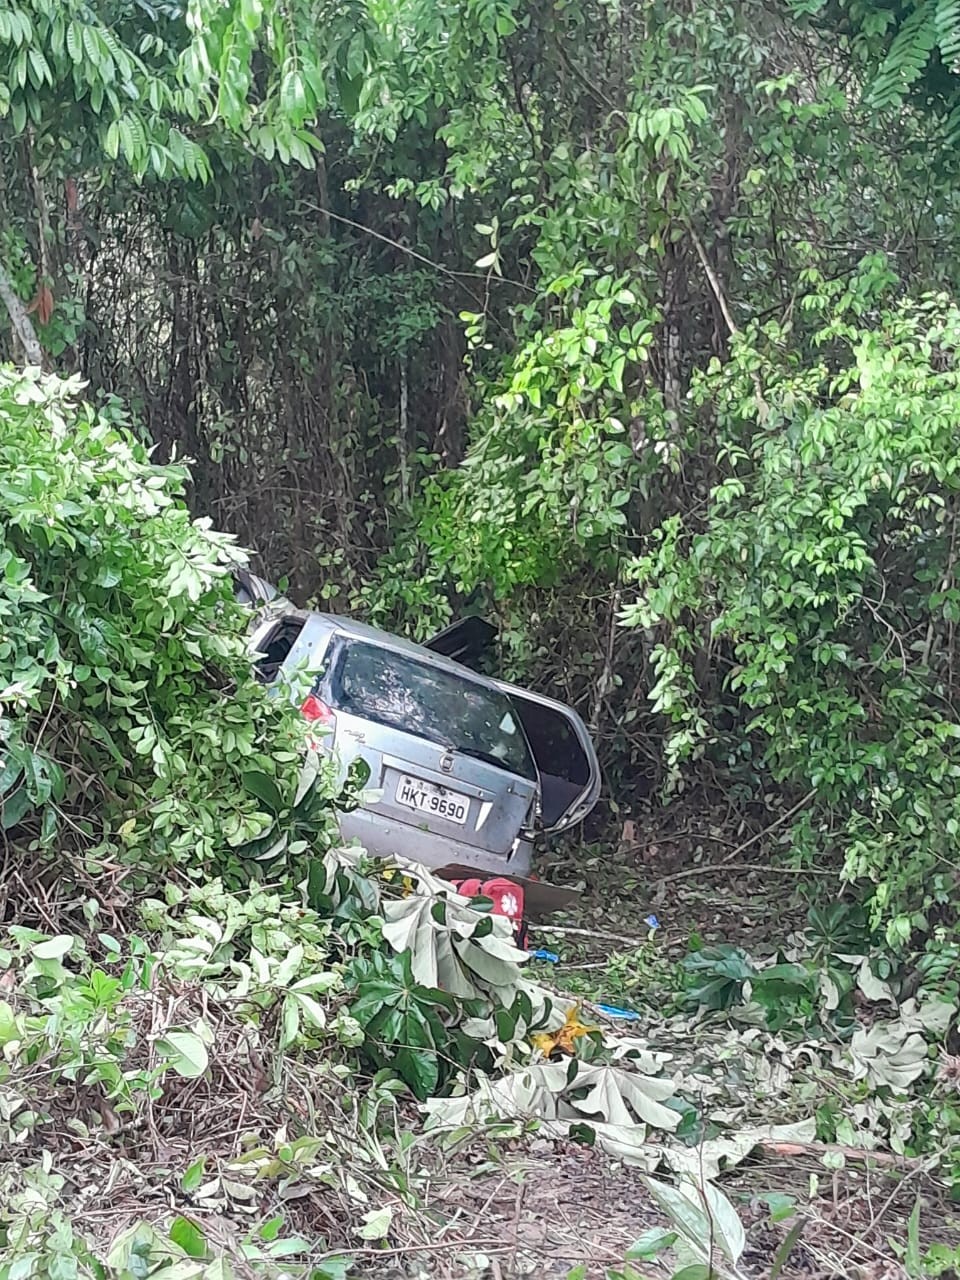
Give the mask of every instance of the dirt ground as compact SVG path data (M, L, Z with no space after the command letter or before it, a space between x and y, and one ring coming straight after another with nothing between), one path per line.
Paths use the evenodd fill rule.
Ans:
M491 1280L520 1280L521 1276L547 1280L602 1280L610 1271L620 1280L629 1248L648 1228L669 1226L653 1204L638 1172L614 1164L599 1152L575 1148L536 1151L477 1181L465 1193L462 1186L454 1193L465 1214L475 1212L477 1252L487 1255ZM811 1179L824 1171L815 1159L793 1160L789 1166L759 1160L721 1181L747 1229L747 1246L735 1273L747 1280L767 1280L789 1237L799 1230L776 1275L782 1280L907 1280L911 1273L895 1255L906 1244L906 1221L919 1193L927 1214L942 1207L942 1192L934 1182L855 1170L828 1180L820 1195L805 1199ZM797 1197L798 1212L773 1224L766 1197L775 1190ZM626 1277L665 1280L673 1273L663 1261L634 1262ZM464 1244L460 1262L453 1258L438 1275L459 1280L469 1248ZM940 1217L939 1239L951 1233L948 1223ZM720 1267L718 1277L729 1273Z

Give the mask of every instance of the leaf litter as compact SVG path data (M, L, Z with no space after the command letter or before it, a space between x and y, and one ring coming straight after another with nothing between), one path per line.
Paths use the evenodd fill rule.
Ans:
M387 1089L380 1115L343 1107L344 1093L359 1083L321 1055L280 1053L274 1027L239 1016L235 985L190 978L190 947L176 941L149 985L128 995L132 1072L160 1071L158 1088L139 1097L132 1112L113 1107L91 1077L50 1087L48 1065L39 1060L0 1089L0 1124L7 1129L0 1179L31 1187L32 1203L69 1201L70 1211L112 1255L141 1247L136 1231L160 1231L170 1220L200 1223L206 1240L218 1242L240 1276L269 1241L243 1233L282 1215L284 1238L309 1248L334 1270L349 1255L351 1274L401 1275L564 1276L577 1265L590 1277L620 1263L643 1230L669 1231L696 1258L706 1219L712 1244L741 1275L763 1275L796 1221L808 1227L779 1273L805 1276L890 1260L882 1241L893 1214L905 1212L897 1180L940 1200L935 1166L872 1167L871 1147L886 1155L897 1145L897 1094L931 1073L925 1034L943 1026L949 1010L914 1000L856 1030L849 1044L789 1040L751 1023L750 1011L666 1016L647 1010L628 1032L591 1019L591 1005L529 979L509 938L477 936L477 913L423 869L407 867L415 892L387 904L385 937L399 950L411 949L417 973L438 983L494 992L504 1006L523 991L528 1012L511 1031L486 1017L470 1030L485 1034L496 1069L467 1076L451 1095L417 1105ZM814 1147L813 1107L831 1080L865 1084L854 1159L831 1164ZM33 964L58 965L70 951L60 938L35 946ZM410 1143L384 1141L379 1121L389 1114L396 1132L421 1133ZM772 1217L763 1200L776 1193L793 1207L787 1216ZM66 1184L53 1163L71 1170Z

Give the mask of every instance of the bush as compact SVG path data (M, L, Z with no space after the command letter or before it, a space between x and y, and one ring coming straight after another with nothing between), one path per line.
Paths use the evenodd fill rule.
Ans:
M252 676L243 639L246 615L233 600L226 564L238 557L229 537L190 516L182 496L188 472L181 466L157 466L130 432L123 412L114 404L97 412L79 399L80 383L0 369L0 826L21 849L62 850L68 846L137 865L179 866L191 874L266 831L274 820L243 782L263 774L285 791L296 785L299 757L295 718L266 697Z
M870 264L861 280L852 282L841 306L815 290L804 301L808 312L827 311L815 363L789 349L786 334L756 331L740 340L728 365L715 364L696 386L694 397L717 417L716 479L705 516L670 517L633 570L641 598L627 611L627 623L656 629L654 704L673 724L669 753L676 773L705 752L712 752L754 785L769 776L799 797L809 792L813 804L793 830L795 845L806 855L838 852L846 880L868 883L875 922L885 923L891 941L902 941L935 910L955 900L955 854L960 826L960 767L956 624L960 616L960 585L957 581L960 393L956 357L960 336L960 309L940 297L901 306L868 324ZM701 678L706 654L712 678Z
M185 470L154 465L114 406L98 413L77 400L78 384L0 370L0 513L4 520L0 558L0 615L7 633L0 643L3 766L0 821L19 858L35 874L14 903L14 930L51 920L38 906L37 881L75 877L87 888L86 914L93 919L107 900L123 935L138 916L151 932L181 928L162 908L186 899L191 907L186 933L217 942L198 952L204 977L230 966L267 965L273 951L290 961L281 991L299 970L298 950L343 932L330 953L357 998L354 1028L368 1062L392 1068L421 1097L436 1089L481 1049L480 1041L457 1035L465 1019L514 1002L520 954L507 924L451 901L441 883L414 895L409 877L381 904L381 868L356 849L336 855L336 809L355 805L362 774L353 766L341 793L336 766L325 756L305 749L305 729L290 702L268 698L252 674L243 633L249 616L234 600L227 566L238 558L230 538L191 518L182 500ZM288 1048L311 1014L312 987L286 1002L280 1049ZM125 904L88 878L90 870L119 871L128 891ZM94 934L93 953L112 960L119 943L109 934ZM86 935L87 927L73 919L63 937ZM271 896L256 886L265 873L271 880Z

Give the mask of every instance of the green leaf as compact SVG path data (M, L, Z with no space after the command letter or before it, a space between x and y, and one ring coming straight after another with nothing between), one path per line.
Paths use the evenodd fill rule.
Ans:
M174 1220L169 1231L170 1239L191 1258L200 1259L207 1257L207 1246L205 1237L199 1226L191 1220L181 1216Z
M516 1030L517 1022L516 1013L508 1009L502 1008L494 1011L494 1021L499 1039L505 1043L509 1043L513 1038Z
M66 935L60 935L36 944L32 949L32 955L37 959L44 960L61 959L71 951L76 941L74 937Z
M280 1048L284 1049L290 1046L297 1039L300 1029L300 1007L295 996L289 995L283 1000L282 1013L282 1025L280 1041Z
M342 108L348 116L356 115L359 109L359 102L363 81L360 75L352 78L338 70L336 74L338 92Z
M299 123L306 109L306 98L303 81L298 69L292 68L284 75L280 89L280 101L281 109Z
M169 1031L157 1044L158 1051L166 1058L171 1069L183 1078L197 1078L203 1075L208 1065L207 1049L199 1036L191 1032L181 1031Z
M181 1187L184 1192L189 1194L196 1190L202 1184L205 1174L205 1157L201 1156L191 1164L185 1172L181 1181Z
M379 1241L384 1239L388 1236L392 1223L393 1211L391 1207L387 1206L382 1208L369 1211L363 1215L362 1225L354 1229L354 1234L367 1241Z
M326 994L343 986L340 974L331 971L323 973L310 975L300 979L292 985L291 991L295 993L320 994Z
M84 56L81 27L77 22L72 20L66 30L66 48L70 58L75 64L82 63Z
M302 992L294 992L293 997L297 1002L307 1021L320 1031L326 1027L326 1013L324 1009L313 997Z
M677 1238L677 1233L662 1228L652 1227L643 1233L626 1252L626 1259L631 1260L651 1260L664 1250L672 1246Z
M262 0L240 0L240 14L241 22L248 32L255 33L261 25L263 14Z
M797 1202L795 1197L782 1193L769 1193L759 1197L767 1205L770 1213L771 1222L779 1222L794 1215L797 1210Z
M737 1263L745 1245L745 1232L737 1213L726 1196L709 1181L697 1186L683 1180L677 1186L646 1176L641 1179L653 1198L691 1247L706 1258L712 1247L719 1248L733 1265Z
M353 35L347 48L345 63L345 71L350 78L355 79L362 77L366 66L366 39L365 34L362 30L358 30Z
M343 1255L338 1257L326 1258L312 1268L311 1280L349 1280L349 1274L353 1267L356 1259L352 1256Z
M285 1221L283 1215L278 1214L265 1222L259 1229L260 1238L267 1242L271 1242L277 1239Z
M424 1100L436 1091L439 1080L439 1066L437 1054L433 1049L407 1047L400 1050L394 1060L394 1065L399 1075L409 1086L418 1099Z
M0 1047L15 1040L19 1040L22 1034L12 1007L5 1001L0 1001Z
M4 830L10 830L15 827L34 806L26 787L22 786L17 790L0 799L0 827Z
M771 1265L769 1280L778 1280L805 1226L803 1219L798 1219L790 1229L776 1253Z
M11 756L11 757L0 763L0 798L13 787L14 783L19 779L23 770L20 760Z
M266 774L260 771L247 771L242 774L242 782L245 790L261 802L272 816L278 817L285 807L281 793L275 781Z
M29 54L31 69L31 79L38 90L48 81L52 84L53 78L46 60L42 52L35 47L30 49Z
M310 1242L302 1237L295 1236L278 1240L271 1244L267 1251L270 1257L275 1259L311 1253L313 1247Z

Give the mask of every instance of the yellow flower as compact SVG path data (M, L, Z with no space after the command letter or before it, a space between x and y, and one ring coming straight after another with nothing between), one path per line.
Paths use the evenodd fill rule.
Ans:
M568 1010L564 1023L560 1028L552 1032L537 1033L531 1037L532 1044L547 1057L558 1051L574 1056L575 1052L575 1040L600 1029L580 1022L580 1008L575 1005Z

